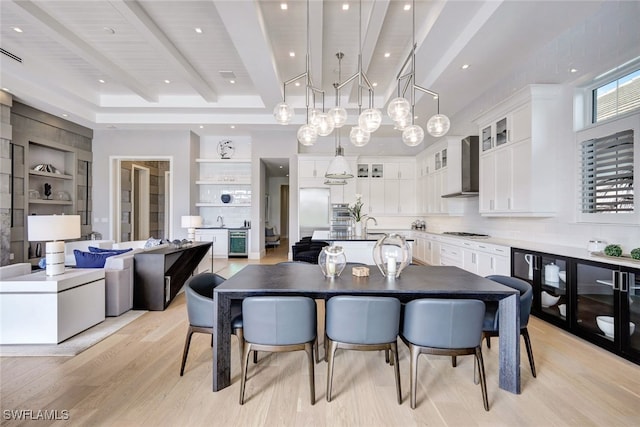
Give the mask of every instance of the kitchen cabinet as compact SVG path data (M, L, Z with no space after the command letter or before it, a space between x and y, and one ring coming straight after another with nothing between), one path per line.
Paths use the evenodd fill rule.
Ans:
M298 164L299 170L298 178L320 178L324 181L326 171L327 171L330 161L330 159L300 159Z
M228 254L229 248L228 244L229 240L228 233L228 229L198 228L195 233L195 241L202 242L211 242L212 245L208 253L205 257L207 259L212 258L228 258Z
M465 241L462 241L462 250L463 268L468 271L484 277L491 275L509 275L510 268L509 261L509 249L505 247L474 241Z
M591 342L630 360L640 364L640 332L635 330L640 324L640 269L555 255L512 248L512 275L532 283L534 290L533 314Z
M347 184L343 185L328 185L324 183L328 180L325 176L326 171L333 157L303 156L299 156L298 165L298 184L300 188L330 188L330 203L345 203L352 204L355 202L356 186L356 178L350 179L346 179ZM356 164L355 158L349 157L345 157L352 171L356 177L362 175L368 174L368 165Z
M561 88L557 85L530 85L517 93L476 120L481 136L479 212L485 216L555 216L557 208L557 173L555 149L562 141L562 135L558 130L563 122L572 120L570 114L562 108L563 96Z
M358 175L356 192L362 195L362 200L365 206L366 213L370 215L415 215L416 209L416 176L415 171L416 163L414 158L410 160L382 158L361 158L357 165ZM366 171L370 171L367 177Z

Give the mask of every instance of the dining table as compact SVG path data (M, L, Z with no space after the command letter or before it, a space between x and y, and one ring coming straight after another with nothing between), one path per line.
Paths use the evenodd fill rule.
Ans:
M318 265L300 262L294 263L289 262L272 265L247 265L214 289L214 319L216 323L213 336L213 392L219 391L231 385L231 302L253 296L305 296L315 299L327 300L338 295L392 296L397 298L403 303L422 298L435 298L478 299L486 302L497 301L499 305L499 387L515 394L520 394L520 316L519 291L454 266L436 266L408 265L398 277L385 277L376 266L369 266L369 276L354 276L350 268L346 268L337 278L326 278Z

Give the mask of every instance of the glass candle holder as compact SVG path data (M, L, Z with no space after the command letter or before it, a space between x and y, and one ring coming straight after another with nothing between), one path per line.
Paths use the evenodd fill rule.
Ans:
M399 277L403 269L411 262L410 257L410 247L403 236L393 233L391 234L386 234L377 241L373 250L373 259L383 276L391 278L395 278Z
M340 246L326 246L321 251L318 258L318 263L325 277L332 278L338 277L342 272L346 265L346 256L342 247Z

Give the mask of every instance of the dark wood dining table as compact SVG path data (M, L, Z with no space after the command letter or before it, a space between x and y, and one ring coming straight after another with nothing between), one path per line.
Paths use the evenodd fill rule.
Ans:
M519 301L519 291L453 266L428 266L410 265L403 270L399 278L385 278L375 266L369 266L370 277L359 277L352 275L350 269L345 269L339 277L333 279L325 278L317 265L301 263L285 263L273 265L248 265L217 287L214 292L214 318L216 322L213 350L213 391L220 391L231 384L231 325L230 308L232 300L240 300L250 296L306 296L316 299L328 299L337 295L393 296L404 302L421 298L468 298L499 302L500 315L499 322L499 387L516 394L520 394Z

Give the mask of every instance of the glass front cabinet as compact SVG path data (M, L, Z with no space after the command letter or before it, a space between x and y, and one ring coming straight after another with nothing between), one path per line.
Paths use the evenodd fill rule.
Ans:
M636 331L640 326L640 269L565 257L544 253L512 248L512 276L528 281L533 287L534 295L532 314L637 363L640 363L640 330Z

